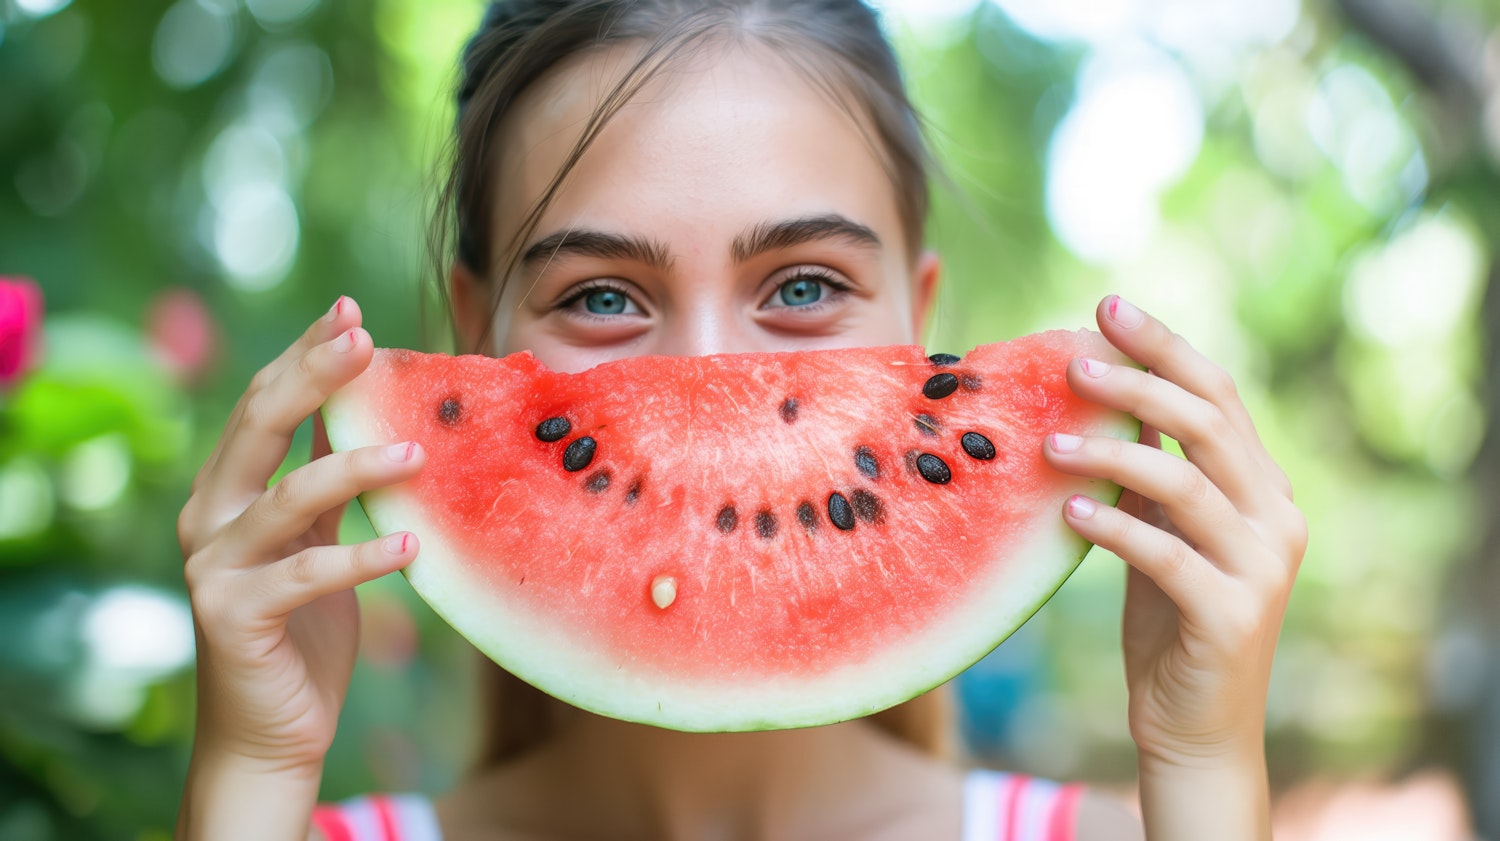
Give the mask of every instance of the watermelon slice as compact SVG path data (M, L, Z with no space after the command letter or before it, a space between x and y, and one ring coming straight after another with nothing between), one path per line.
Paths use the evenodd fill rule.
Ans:
M947 680L997 646L1056 590L1089 548L1061 519L1061 505L1074 492L1116 502L1119 488L1054 472L1042 461L1042 437L1052 431L1135 439L1139 422L1077 399L1065 383L1064 367L1076 355L1126 362L1098 333L1049 332L976 349L963 359L906 346L769 354L630 358L575 374L553 373L526 352L499 359L379 349L369 369L330 399L323 414L335 450L416 439L427 451L427 465L415 480L361 498L378 533L411 530L423 541L420 555L406 571L412 586L458 631L515 675L574 705L613 717L691 731L736 731L816 725L864 715L901 702Z

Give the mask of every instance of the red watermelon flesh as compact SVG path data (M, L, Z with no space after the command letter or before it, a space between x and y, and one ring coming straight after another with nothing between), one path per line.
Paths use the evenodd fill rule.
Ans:
M1073 492L1116 501L1117 487L1051 471L1041 456L1043 435L1053 431L1135 438L1139 422L1078 399L1063 380L1067 362L1076 355L1124 361L1097 333L1050 332L977 348L964 359L928 357L915 346L767 354L631 358L572 375L552 372L526 352L499 359L378 350L370 369L333 397L323 411L335 450L415 439L428 451L420 477L361 499L377 532L412 531L423 541L420 556L406 571L413 586L462 634L516 675L569 702L607 715L686 730L740 730L809 725L847 719L898 703L953 676L997 645L1052 594L1089 548L1061 522L1060 507Z

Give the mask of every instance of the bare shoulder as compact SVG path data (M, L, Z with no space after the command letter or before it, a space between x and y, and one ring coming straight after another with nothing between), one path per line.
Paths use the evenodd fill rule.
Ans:
M1116 799L1102 794L1090 791L1085 794L1079 803L1075 838L1079 841L1143 841L1145 834L1140 820Z

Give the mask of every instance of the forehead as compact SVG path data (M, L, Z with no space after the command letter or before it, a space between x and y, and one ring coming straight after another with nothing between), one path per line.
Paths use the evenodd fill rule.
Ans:
M708 249L763 220L837 212L870 226L895 248L902 239L895 189L871 140L872 130L771 48L754 42L713 41L665 66L615 113L570 173L540 221L536 237L572 226L643 232L682 247ZM621 45L572 57L529 88L502 122L498 137L493 233L499 245L511 244L525 216L563 166L600 104L639 55L639 46Z

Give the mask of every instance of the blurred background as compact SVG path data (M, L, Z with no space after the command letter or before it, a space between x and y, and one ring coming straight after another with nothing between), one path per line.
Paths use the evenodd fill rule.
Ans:
M929 344L950 351L1040 328L1085 326L1100 295L1119 291L1162 317L1235 374L1269 447L1292 476L1314 534L1282 637L1269 708L1270 755L1281 839L1500 839L1500 451L1495 445L1500 298L1491 290L1500 238L1500 11L1488 0L887 0L882 5L945 169L931 235L949 270ZM174 528L189 483L246 381L342 293L357 296L378 344L446 348L416 315L433 276L423 245L456 54L481 12L473 0L131 0L0 0L0 275L33 277L46 299L40 361L0 387L0 639L0 840L170 838L191 729L193 640ZM1117 629L1123 579L1120 562L1097 551L1033 623L958 681L967 745L980 760L1130 791L1132 770ZM470 653L394 576L366 587L363 655L327 772L327 799L373 789L443 790L468 757ZM369 534L357 510L344 525L350 541ZM306 458L305 428L288 467Z

